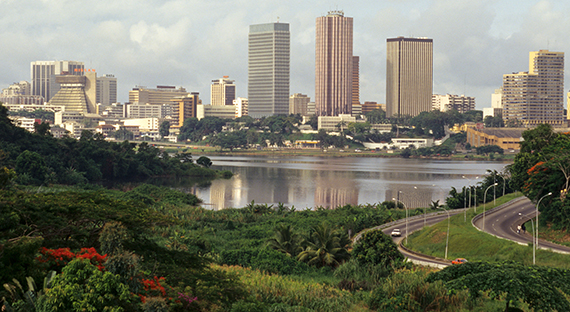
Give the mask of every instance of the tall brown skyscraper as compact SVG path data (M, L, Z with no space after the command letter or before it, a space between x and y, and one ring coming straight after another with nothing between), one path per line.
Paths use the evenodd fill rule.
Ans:
M353 105L358 104L360 104L359 89L359 56L353 56L353 67L352 88L352 103Z
M344 12L340 11L330 11L327 16L319 17L316 20L316 53L315 94L316 116L337 116L340 114L351 114L352 108L353 58L353 19L350 17L344 17Z
M403 115L415 116L425 111L431 111L432 107L433 79L433 39L423 38L412 38L396 37L387 39L386 97L386 113L388 117Z

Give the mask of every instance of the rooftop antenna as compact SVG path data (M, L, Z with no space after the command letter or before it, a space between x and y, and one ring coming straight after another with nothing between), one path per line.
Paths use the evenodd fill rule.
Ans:
M279 23L279 16L277 16L277 23Z

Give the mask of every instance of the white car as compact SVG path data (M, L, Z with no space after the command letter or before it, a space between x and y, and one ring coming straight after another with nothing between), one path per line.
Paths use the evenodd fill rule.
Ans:
M393 237L400 237L401 235L401 231L398 229L396 228L392 230L391 235Z

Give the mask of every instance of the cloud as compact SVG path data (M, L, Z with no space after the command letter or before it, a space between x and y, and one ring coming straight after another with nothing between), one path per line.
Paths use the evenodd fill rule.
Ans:
M0 54L5 61L0 64L0 89L13 82L30 79L29 66L32 61L61 59L82 61L100 73L116 74L119 86L119 100L126 102L130 88L140 84L152 87L161 84L183 86L192 91L198 91L208 103L210 81L226 74L236 81L238 96L247 97L247 42L249 25L278 21L291 24L291 93L304 93L314 97L315 19L331 10L344 10L346 16L354 17L354 54L360 56L361 101L385 101L386 38L398 36L424 36L434 39L434 92L467 94L476 98L478 108L490 105L490 93L502 85L502 74L528 70L528 51L548 49L555 51L569 51L570 43L566 38L570 23L570 4L565 1L507 0L482 0L478 1L456 0L354 1L340 0L337 6L323 0L307 1L195 0L149 0L101 1L39 0L24 1L6 0L2 2L4 14L0 18Z

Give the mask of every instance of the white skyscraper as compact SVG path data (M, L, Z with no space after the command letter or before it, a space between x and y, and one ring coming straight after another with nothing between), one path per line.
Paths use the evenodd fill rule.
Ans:
M289 90L290 68L290 39L289 24L285 23L269 23L265 24L250 25L248 43L248 89L249 115L257 118L265 116L280 115L287 115L289 111Z

